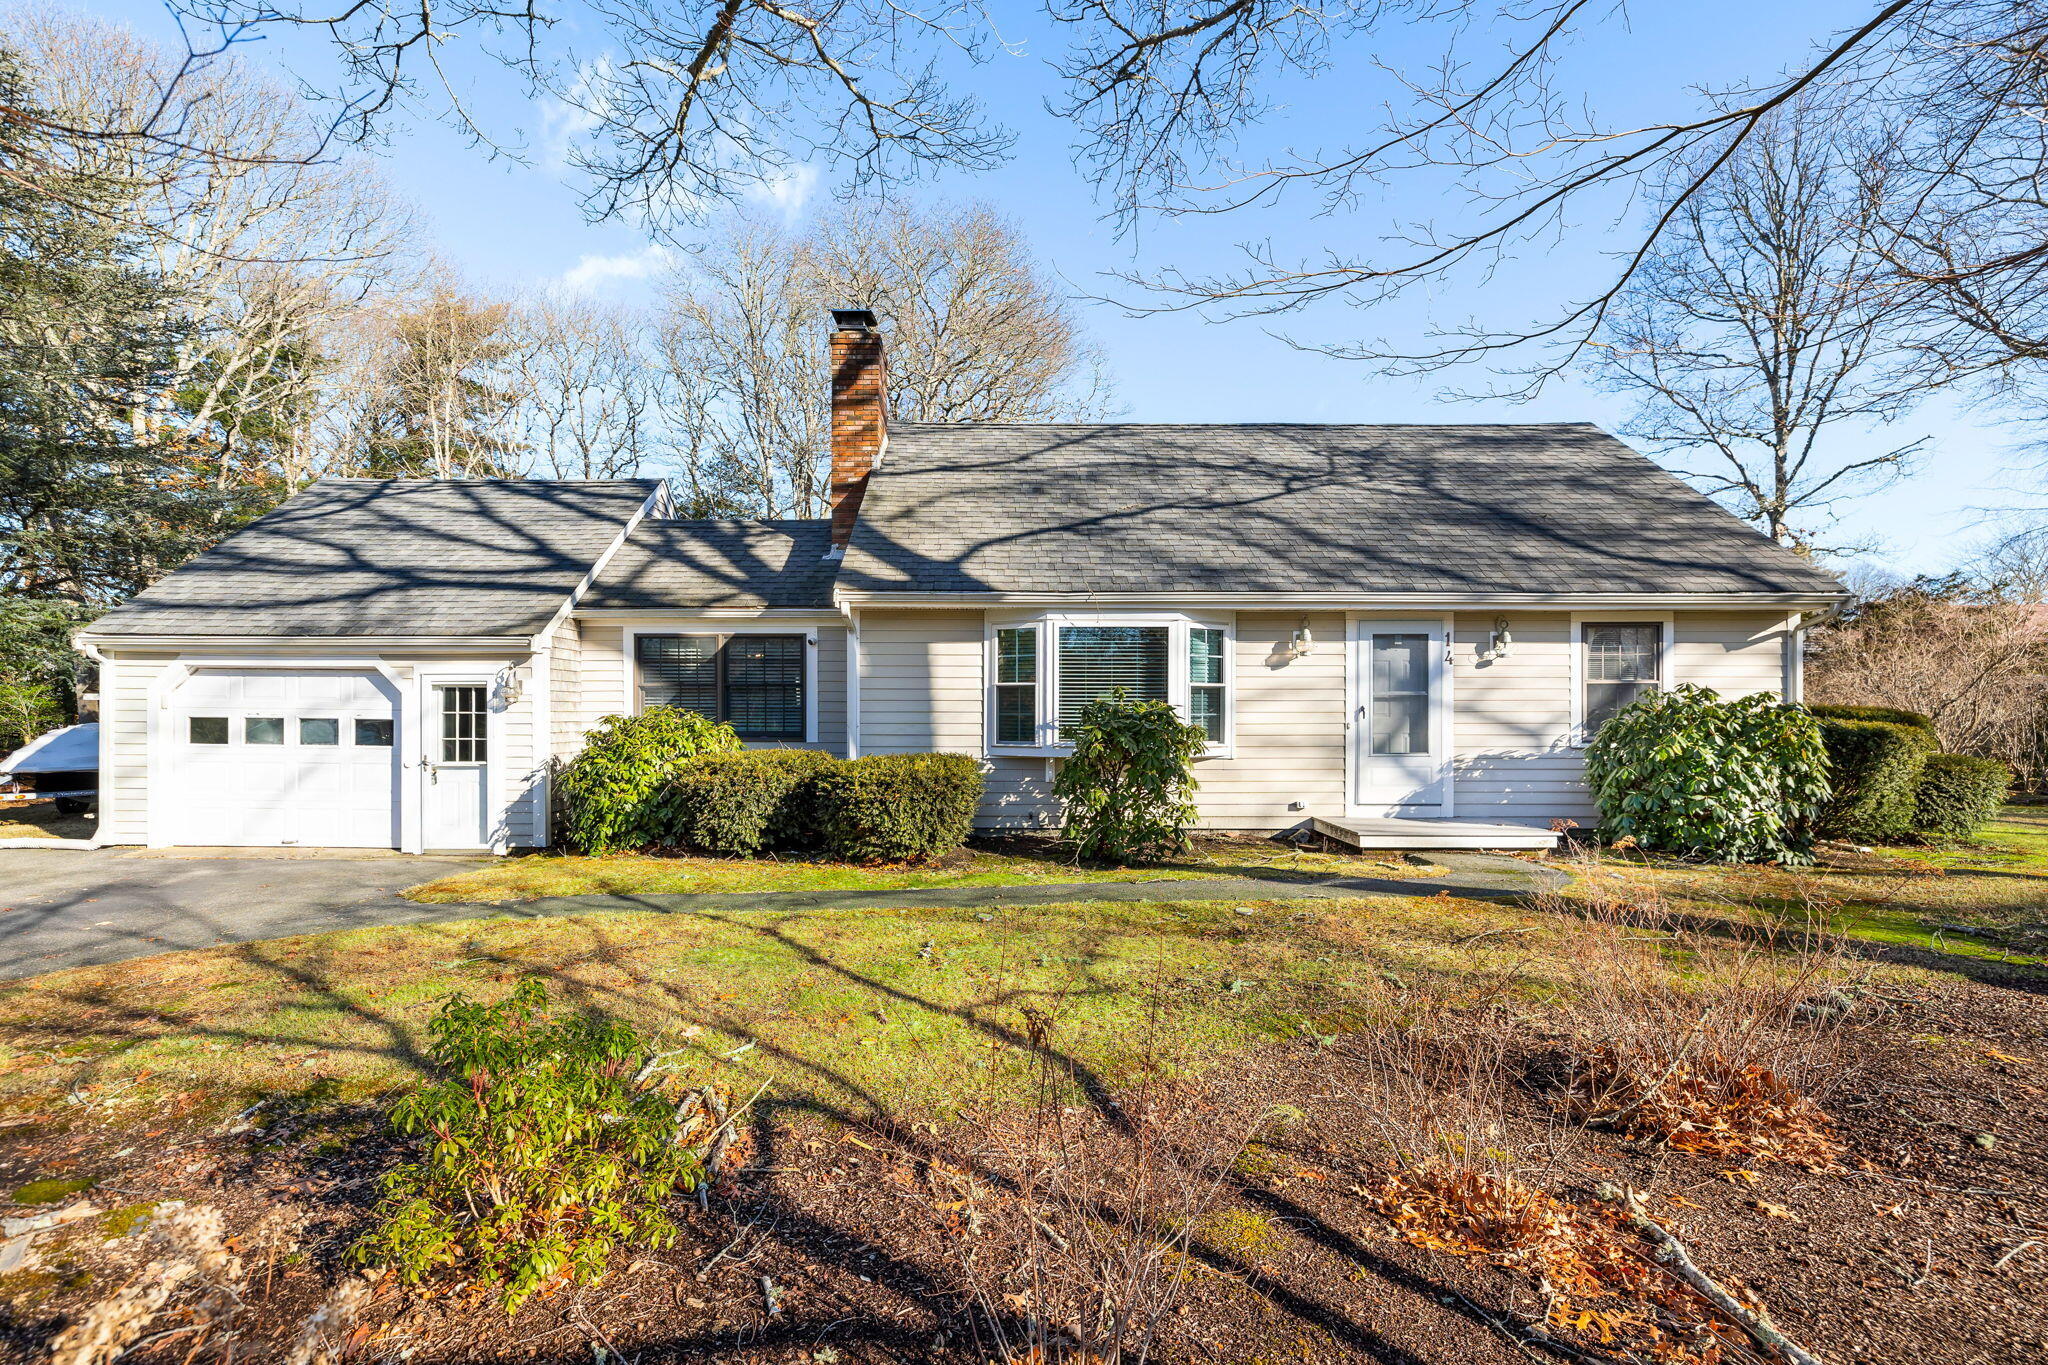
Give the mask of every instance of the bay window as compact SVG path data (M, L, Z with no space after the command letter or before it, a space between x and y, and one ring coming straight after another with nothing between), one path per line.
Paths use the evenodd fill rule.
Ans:
M1086 705L1120 690L1128 699L1167 701L1207 733L1213 751L1228 743L1231 678L1227 629L1175 617L1145 616L1128 619L1045 616L1024 622L997 624L990 634L990 732L993 747L1056 752L1069 745Z
M738 633L722 635L640 635L635 638L636 694L639 709L660 705L672 706L731 724L742 741L803 741L807 739L807 636L801 635Z

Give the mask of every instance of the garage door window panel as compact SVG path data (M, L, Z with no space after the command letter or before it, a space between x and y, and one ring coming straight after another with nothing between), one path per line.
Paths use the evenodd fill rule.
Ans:
M194 745L225 746L230 742L230 730L229 719L224 716L191 716L188 721L188 741Z
M388 718L358 718L353 723L353 740L356 747L392 747L394 739L393 721Z
M244 717L243 736L245 744L265 746L279 746L285 743L285 722L283 717L263 716Z
M338 746L340 742L340 722L338 718L326 717L301 717L298 726L298 739L300 744L306 746L325 747Z

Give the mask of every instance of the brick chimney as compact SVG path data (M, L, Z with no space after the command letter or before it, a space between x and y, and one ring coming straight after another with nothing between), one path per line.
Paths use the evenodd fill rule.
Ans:
M833 310L834 329L830 339L831 393L831 544L837 552L850 539L871 471L880 465L886 448L886 364L883 344L873 312L863 309Z

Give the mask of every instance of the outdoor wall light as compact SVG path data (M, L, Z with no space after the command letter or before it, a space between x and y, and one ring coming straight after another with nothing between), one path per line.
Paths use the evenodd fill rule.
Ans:
M1490 643L1483 659L1489 662L1506 658L1510 654L1513 641L1509 623L1505 616L1497 616L1493 624Z
M1311 652L1313 645L1313 636L1305 617L1302 625L1291 634L1290 657L1297 659L1304 657Z

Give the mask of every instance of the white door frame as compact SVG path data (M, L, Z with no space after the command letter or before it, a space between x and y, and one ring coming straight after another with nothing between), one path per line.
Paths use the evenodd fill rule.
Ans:
M1346 735L1344 756L1347 814L1361 818L1452 818L1455 813L1453 750L1456 734L1455 717L1454 616L1444 615L1354 614L1347 616L1346 663ZM1427 632L1432 638L1431 679L1434 710L1431 719L1431 741L1438 760L1438 783L1443 797L1439 805L1392 805L1360 799L1366 776L1364 748L1369 732L1364 713L1370 699L1369 665L1365 657L1365 641L1375 632Z
M486 826L484 841L475 847L497 853L509 851L511 833L502 815L504 811L503 708L494 704L494 680L502 665L467 663L455 665L420 665L417 685L406 698L416 739L408 753L412 798L407 822L409 853L424 851L429 769L441 739L437 709L433 704L435 689L448 686L477 686L485 689L486 749L480 793Z

